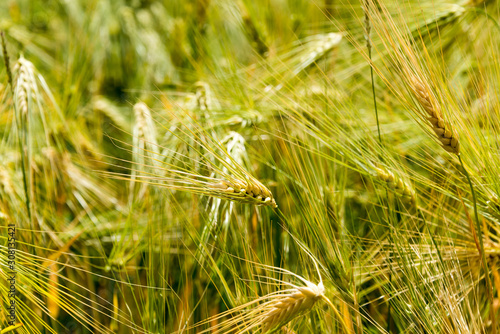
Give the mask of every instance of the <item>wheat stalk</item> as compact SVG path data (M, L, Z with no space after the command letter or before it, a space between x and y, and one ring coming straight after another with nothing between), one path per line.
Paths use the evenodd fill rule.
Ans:
M367 0L364 0L362 6L361 5L364 14L364 18L363 22L365 31L364 32L364 37L369 54L371 54L372 43L371 38L371 26L369 10L369 4Z

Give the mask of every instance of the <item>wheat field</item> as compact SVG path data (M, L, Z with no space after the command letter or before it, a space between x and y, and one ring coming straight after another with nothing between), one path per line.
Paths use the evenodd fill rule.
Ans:
M497 0L4 0L0 2L1 59L0 70L0 333L434 333L496 333L499 327L500 289L500 10Z

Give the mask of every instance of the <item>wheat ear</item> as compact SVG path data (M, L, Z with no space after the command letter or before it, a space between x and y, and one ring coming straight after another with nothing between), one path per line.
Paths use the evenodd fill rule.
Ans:
M229 178L232 181L224 180L215 185L215 188L234 196L239 196L248 202L252 202L257 205L268 205L277 208L277 205L270 190L252 176L246 175L247 181L243 181L240 176L236 176ZM221 144L224 143L227 145L227 152L236 163L240 165L244 165L244 156L247 158L245 151L245 139L238 133L231 130L231 133L222 140ZM227 173L230 171L225 167L223 167L222 172Z
M416 205L416 195L414 190L411 185L404 181L404 180L393 173L391 171L384 168L375 168L377 175L379 179L386 183L387 187L395 192L401 199L403 203L407 203L412 205Z
M413 75L410 75L410 87L418 102L428 115L427 119L432 126L435 133L443 148L450 153L459 154L460 147L458 135L456 131L449 122L447 122L442 118L442 114L439 105L433 96L429 88L420 79Z
M214 190L219 190L233 197L233 196L247 202L252 202L257 205L272 206L273 208L277 208L276 202L271 192L259 181L253 178L246 181L238 179L228 180L221 180L220 182L213 185Z
M28 114L28 94L36 89L34 82L34 67L32 63L21 57L18 62L14 67L14 71L18 73L17 75L16 92L16 101L20 115L25 116ZM36 95L32 95L33 99Z
M330 300L325 294L325 290L317 262L305 247L299 243L299 246L310 255L313 261L319 277L319 282L317 285L294 273L286 269L253 262L252 263L262 268L281 274L288 275L295 278L303 284L298 285L279 279L267 277L275 285L289 287L279 291L273 292L227 311L221 313L197 324L193 328L203 325L210 324L214 321L229 317L228 319L198 333L225 333L240 334L252 332L257 332L261 333L272 332L282 327L300 315L309 312L320 299L324 300L333 311L344 329L348 328L339 312ZM172 334L180 334L180 332L176 332Z
M279 326L282 326L295 318L299 315L310 311L316 302L320 299L325 298L324 294L325 290L322 281L317 285L307 281L305 287L297 287L284 294L272 301L268 307L269 308L264 314L264 318L262 322L262 332L265 333Z
M264 333L272 332L282 327L300 315L309 312L320 299L323 299L332 309L345 329L346 327L341 316L332 303L325 295L325 289L321 281L317 285L308 281L303 278L284 269L275 267L269 267L281 272L295 276L306 286L298 286L291 283L270 278L276 282L284 284L291 288L267 294L252 301L221 313L197 324L192 328L211 323L216 320L220 320L229 316L229 318L207 329L203 330L198 333L226 333L239 334L255 332ZM182 332L176 332L172 334L179 334Z
M134 169L131 171L130 184L129 201L132 202L136 198L142 198L144 195L147 187L147 183L143 183L140 188L138 193L134 192L137 174L141 172L151 172L154 168L150 168L145 164L149 164L155 167L160 156L159 147L156 138L156 128L148 106L142 102L138 102L133 107L135 118L135 123L133 129L133 139L132 158L138 169L139 170Z

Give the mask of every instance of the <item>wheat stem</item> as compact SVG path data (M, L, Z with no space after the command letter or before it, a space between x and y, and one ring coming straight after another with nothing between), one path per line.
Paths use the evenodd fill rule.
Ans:
M483 265L483 269L485 273L486 286L490 303L490 315L492 323L493 333L496 333L496 321L493 308L493 292L492 285L490 280L488 267L485 254L481 221L480 223L477 207L477 201L475 191L469 174L467 170L464 165L463 161L460 154L458 154L459 160L470 187L473 200L474 213L476 222L476 228L478 233L478 237L480 246L481 260Z
M372 54L371 31L371 24L370 20L369 13L368 1L365 0L362 8L364 13L365 35L366 45L368 52L370 63L370 67L371 81L373 100L376 119L379 143L382 144L381 134L379 120L375 89L374 80L374 73L372 63Z
M337 309L330 300L329 298L324 295L321 295L322 298L333 311L334 312L336 317L338 318L341 323L343 327L347 333L351 332L351 331L345 322L343 318Z
M0 32L2 48L4 61L8 78L8 81L11 88L12 94L14 88L12 74L10 66L10 59L7 52L5 37L5 32L3 31L1 32Z

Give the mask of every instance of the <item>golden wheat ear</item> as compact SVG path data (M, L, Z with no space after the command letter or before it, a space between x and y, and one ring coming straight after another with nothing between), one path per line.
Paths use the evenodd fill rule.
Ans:
M301 315L304 315L311 311L317 302L322 299L330 306L342 324L346 329L343 319L331 301L326 297L324 286L322 282L315 284L294 273L282 268L261 265L264 267L285 274L291 275L299 279L304 285L300 286L287 282L268 277L267 279L273 281L279 285L289 286L289 288L270 293L264 296L259 297L251 302L241 305L215 316L195 325L195 328L227 318L218 324L200 332L201 333L215 332L220 334L225 333L249 333L254 332L267 333L272 332L287 324Z
M249 202L258 205L271 206L274 208L278 207L272 193L264 185L254 178L250 178L249 182L238 179L228 180L222 180L212 186L215 191L221 191L228 195L241 200L245 202Z
M325 297L325 289L322 282L316 285L306 280L306 286L293 289L288 293L284 295L280 298L272 301L268 308L270 309L265 312L261 327L263 334L286 324L300 315L306 313L311 310L317 301Z
M363 7L365 14L365 21L372 24L365 28L367 34L373 29L381 38L386 52L390 52L394 67L388 69L396 75L391 80L376 66L372 64L372 68L379 74L401 101L412 109L416 117L430 125L441 145L446 151L458 155L460 151L460 144L457 130L445 117L443 110L447 109L442 101L443 95L439 88L438 82L431 80L433 72L425 62L416 49L413 42L406 32L401 31L383 4L373 0L364 0ZM403 93L403 85L408 89L411 98ZM400 81L404 84L400 86L394 83ZM371 8L379 8L379 10L368 10Z
M286 269L250 261L251 264L273 273L291 278L300 283L295 284L285 280L264 276L256 276L265 279L261 284L270 284L280 289L224 312L196 324L191 328L198 328L216 322L217 324L198 333L214 332L219 334L226 333L239 334L252 332L267 333L278 330L300 316L306 314L311 311L318 301L323 300L332 310L344 329L349 333L349 328L336 308L327 296L317 261L301 242L292 236L301 248L306 252L313 262L319 278L319 283L315 284L301 276Z
M420 79L413 75L411 75L409 81L411 90L422 108L428 115L427 119L432 126L435 133L443 148L447 151L458 155L460 150L460 145L458 135L454 127L443 119L440 107L429 88Z

